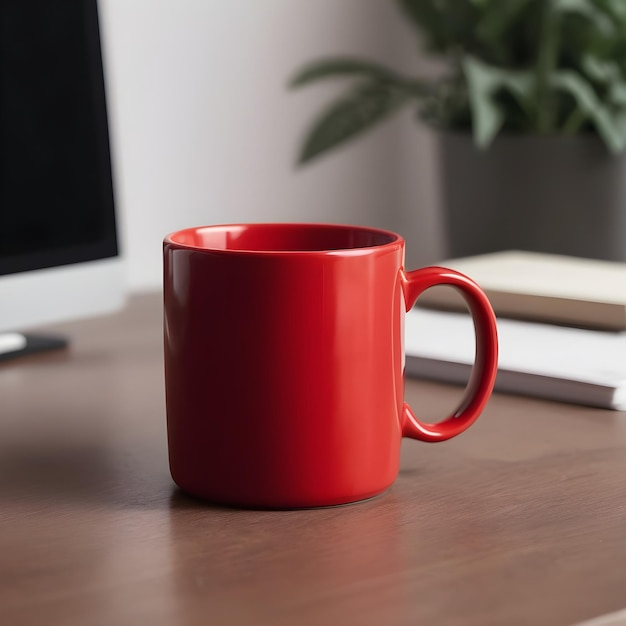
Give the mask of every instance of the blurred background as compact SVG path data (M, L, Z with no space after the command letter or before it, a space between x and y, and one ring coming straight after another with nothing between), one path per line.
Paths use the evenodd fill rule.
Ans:
M88 302L120 278L80 274L113 262L120 248L126 291L154 290L161 285L161 241L168 232L187 227L218 223L282 221L351 223L392 229L406 237L408 268L510 248L626 262L626 4L620 0L467 0L352 0L297 3L292 0L250 1L177 0L6 0L2 5L2 207L0 221L0 301L15 302L13 315L3 311L0 330L20 323L22 310L43 311L51 299L66 300L87 284L98 285ZM43 245L53 252L72 232L76 237L69 247L91 246L89 254L62 258L35 258ZM52 282L52 267L74 278L68 287ZM115 242L111 199L114 194L119 242ZM46 297L26 302L23 294L43 291ZM30 283L44 270L43 283ZM48 322L41 316L23 324Z
M143 290L161 285L161 240L166 233L186 226L241 221L320 221L364 224L397 230L408 238L407 264L412 267L441 259L443 242L439 219L433 137L409 109L379 126L360 141L348 144L316 162L298 169L298 149L317 112L342 86L329 83L310 90L288 91L288 81L295 71L311 59L333 53L367 57L412 72L419 61L415 36L394 3L377 0L319 0L311 4L282 0L216 2L212 0L99 0L116 196L130 289Z

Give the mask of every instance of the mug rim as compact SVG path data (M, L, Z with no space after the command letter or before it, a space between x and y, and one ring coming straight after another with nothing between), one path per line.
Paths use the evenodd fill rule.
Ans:
M403 248L404 238L399 234L389 230L361 225L341 223L313 222L241 222L237 223L214 224L190 227L174 231L166 235L163 241L164 245L171 245L181 249L215 254L238 255L332 255L361 254L388 249L394 249ZM364 233L370 233L388 237L390 240L379 244L367 246L324 249L308 249L297 250L229 248L194 245L176 239L183 235L205 230L216 230L242 227L259 229L286 228L311 229L315 228L339 231L344 230L360 231Z

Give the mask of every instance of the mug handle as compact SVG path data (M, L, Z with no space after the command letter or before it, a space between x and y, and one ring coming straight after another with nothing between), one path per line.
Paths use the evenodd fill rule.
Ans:
M456 288L462 295L469 307L474 325L476 340L476 353L471 375L463 398L457 409L441 422L430 424L421 422L415 415L408 403L404 403L402 435L411 438L429 442L444 441L460 434L475 422L489 399L494 385L497 372L498 346L496 316L486 295L472 279L456 271L441 267L427 267L407 272L400 270L401 282L407 312L413 307L420 294L430 287L437 285L449 285Z

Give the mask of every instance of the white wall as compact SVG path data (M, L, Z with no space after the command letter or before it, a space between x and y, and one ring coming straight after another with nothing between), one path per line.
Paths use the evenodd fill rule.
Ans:
M357 142L305 168L295 169L295 158L302 135L316 112L341 85L322 85L295 92L286 90L287 78L306 61L328 54L356 54L407 67L416 61L413 36L399 16L394 4L375 0L317 0L313 3L289 0L100 0L101 20L117 197L131 289L146 289L161 285L161 240L167 232L191 225L243 221L327 221L361 223L401 230L409 242L408 265L428 263L441 253L430 135L418 128L409 112Z

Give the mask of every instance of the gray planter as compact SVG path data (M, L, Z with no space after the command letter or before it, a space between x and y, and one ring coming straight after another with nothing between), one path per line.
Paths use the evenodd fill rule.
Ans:
M476 150L469 135L442 133L440 137L440 149L443 201L445 212L450 257L459 257L507 249L518 249L611 260L626 261L626 157L612 157L595 136L564 137L500 136L487 151Z

